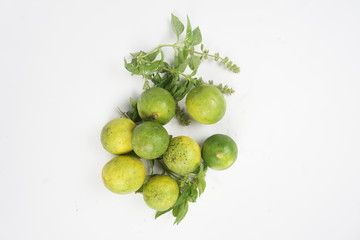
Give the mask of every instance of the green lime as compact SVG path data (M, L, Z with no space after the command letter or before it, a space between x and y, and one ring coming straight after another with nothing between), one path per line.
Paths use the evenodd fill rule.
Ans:
M206 139L203 145L202 150L202 157L208 166L213 169L219 170L223 170L228 168L234 163L237 158L238 151L237 146L234 140L227 135L219 134L215 134Z
M225 99L221 91L216 87L212 85L200 85L200 86L193 88L188 94L186 98L186 106L187 110L192 117L197 121L204 124L213 124L221 120L225 113L226 109L226 104Z
M166 90L162 88L157 87L153 87L143 92L138 100L137 105L138 112L141 118L145 121L153 121L159 123L163 125L167 123L172 119L175 114L176 103L172 95Z
M169 144L169 137L168 133L164 127L158 123L154 122L144 122L139 125L134 129L131 142L135 153L142 158L147 159L154 159L160 157L166 150Z

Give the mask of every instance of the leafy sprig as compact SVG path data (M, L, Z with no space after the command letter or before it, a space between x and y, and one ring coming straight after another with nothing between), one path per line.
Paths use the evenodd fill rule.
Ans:
M202 162L197 172L191 173L183 176L175 173L168 169L164 163L162 157L152 160L147 160L150 170L150 174L147 175L143 184L135 193L142 193L144 186L149 179L154 176L160 174L165 174L176 180L179 186L180 193L178 198L174 205L170 208L164 211L157 211L155 215L155 219L171 211L175 219L174 224L179 224L183 220L186 215L188 211L189 203L195 203L204 191L206 187L206 182L205 180L207 169L205 162ZM158 174L153 172L156 164L160 172Z
M205 180L207 168L206 164L202 162L197 173L185 175L186 176L180 176L172 172L163 164L161 160L159 160L164 170L164 172L173 178L177 179L180 189L180 193L178 198L173 207L164 211L157 211L155 215L155 219L164 214L168 212L172 211L172 214L175 218L174 224L179 224L183 220L186 215L188 211L189 202L195 203L197 199L204 191L206 187L206 182Z
M199 67L202 61L211 58L218 62L229 70L235 73L240 73L240 68L226 57L222 57L218 52L213 54L202 45L202 35L199 27L193 29L189 18L187 16L186 28L179 18L172 14L171 21L172 28L178 40L172 44L166 44L160 45L147 52L142 51L131 53L131 61L124 60L125 68L134 75L139 75L143 77L144 81L143 89L147 89L153 86L157 87L161 87L169 91L177 102L181 101L193 87L204 83L201 77L196 76ZM186 117L186 113L178 107L176 117L182 125L190 125L190 119ZM167 47L173 48L174 53L173 60L169 62L165 62L165 54L163 48ZM217 86L223 93L228 94L234 93L232 89L226 85L218 84Z

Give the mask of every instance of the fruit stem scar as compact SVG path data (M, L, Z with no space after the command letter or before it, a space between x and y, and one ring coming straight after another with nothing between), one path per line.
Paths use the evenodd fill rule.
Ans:
M216 154L217 158L222 158L223 156L223 154L222 153L218 153Z
M147 115L147 119L151 120L155 120L160 116L156 113L153 114L148 116Z

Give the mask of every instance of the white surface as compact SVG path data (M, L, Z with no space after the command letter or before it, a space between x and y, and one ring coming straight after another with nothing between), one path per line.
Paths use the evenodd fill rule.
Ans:
M328 239L360 239L360 127L359 95L360 85L360 58L360 1L186 1L18 1L0 2L0 147L0 239L154 239L253 239ZM175 120L165 127L174 135L188 135L201 142L212 133L227 133L238 142L239 158L235 165L225 172L209 171L207 178L208 187L197 203L190 205L188 216L179 226L172 226L173 219L169 214L154 221L154 212L144 204L141 195L118 196L105 189L100 178L101 168L111 157L100 145L99 134L103 125L117 115L115 106L126 108L128 97L138 97L143 80L131 76L122 65L123 57L140 49L147 50L160 44L175 41L170 28L170 15L171 11L184 20L188 13L194 26L200 25L206 48L227 55L241 66L241 75L231 74L211 63L202 64L200 73L204 78L226 82L237 90L236 94L228 98L228 112L220 123L210 126L196 124L188 128L180 128Z

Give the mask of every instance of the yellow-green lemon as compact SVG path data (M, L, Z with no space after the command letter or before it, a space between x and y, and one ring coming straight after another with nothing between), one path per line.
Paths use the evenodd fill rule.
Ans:
M113 154L122 154L130 152L133 149L131 143L132 132L136 125L132 120L125 118L120 118L109 121L103 128L101 134L101 142L104 149Z
M148 206L155 210L162 211L166 210L172 207L176 202L179 195L179 188L177 182L170 177L166 175L158 175L153 177L152 177L145 183L143 191L143 196L144 200Z
M189 137L185 136L177 136L179 137L172 138L170 142L169 146L166 152L164 153L163 158L165 165L172 171L178 174L183 175L190 173L196 170L200 166L201 160L201 150L198 144L194 140Z
M111 160L103 167L102 174L103 181L106 187L111 191L118 194L127 194L135 191L139 189L142 185L146 177L146 170L144 165L142 161L137 157L130 155L121 155L116 157Z

